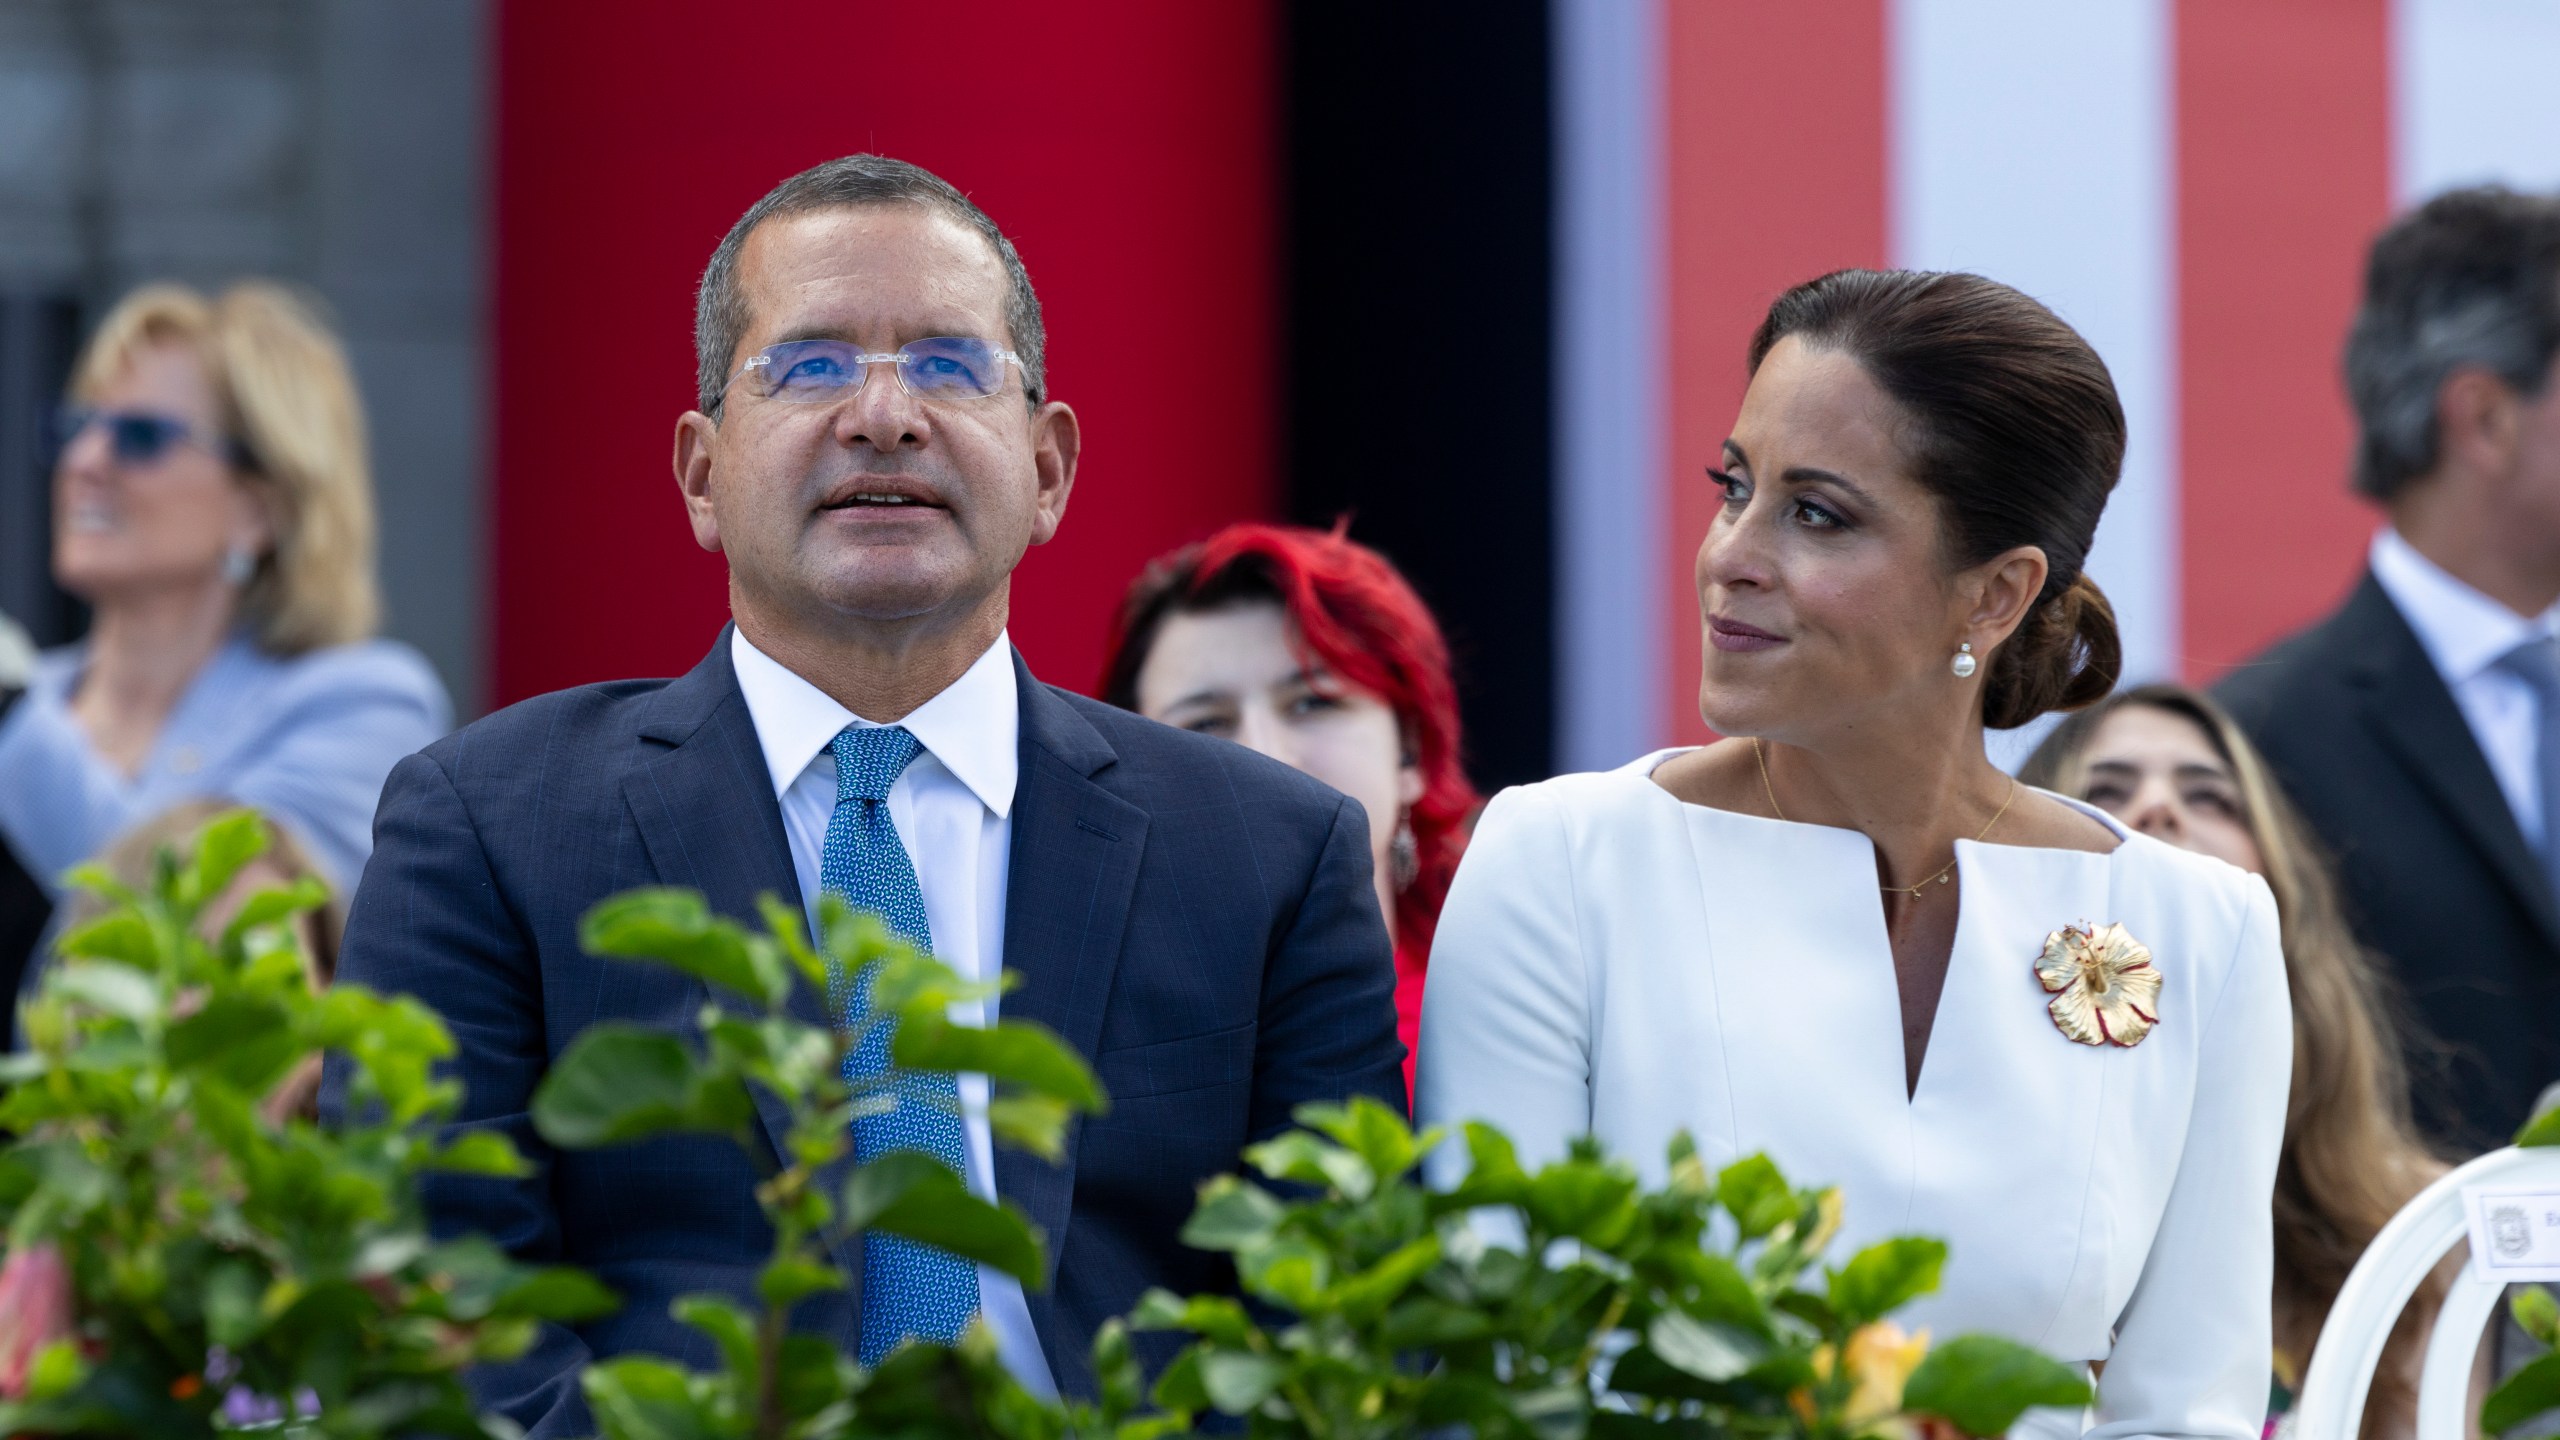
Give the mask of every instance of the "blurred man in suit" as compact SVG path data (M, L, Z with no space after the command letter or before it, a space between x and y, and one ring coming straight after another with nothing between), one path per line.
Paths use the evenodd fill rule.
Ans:
M2443 1047L2434 1084L2420 1079L2420 1119L2437 1138L2471 1149L2498 1144L2524 1120L2539 1090L2560 1070L2560 660L2560 382L2560 199L2487 188L2447 193L2399 220L2376 241L2344 365L2360 428L2353 483L2387 511L2364 578L2339 611L2232 675L2219 690L2337 857L2360 939L2389 960L2424 1026Z
M591 686L538 698L478 722L403 763L389 781L342 953L343 979L423 996L453 1023L469 1126L502 1129L544 1166L538 1179L444 1183L428 1199L441 1230L485 1230L521 1256L588 1267L625 1296L620 1313L574 1330L554 1326L526 1359L474 1377L480 1396L539 1436L587 1433L575 1372L589 1357L635 1348L711 1363L709 1341L667 1317L672 1298L711 1288L747 1297L771 1240L752 1199L757 1167L730 1147L686 1138L590 1152L550 1152L527 1124L528 1101L547 1068L582 1028L607 1017L689 1029L705 991L671 971L584 956L578 917L606 894L647 884L695 887L721 912L749 919L760 891L811 904L823 888L875 911L966 976L1020 975L1003 1012L1045 1024L1091 1057L1113 1108L1077 1127L1061 1165L992 1148L984 1115L917 1105L853 1124L858 1157L900 1146L943 1154L980 1190L1016 1201L1051 1238L1049 1285L1039 1290L892 1236L842 1247L857 1293L822 1297L796 1316L872 1360L909 1335L946 1340L982 1316L1007 1364L1034 1390L1089 1391L1089 1338L1152 1284L1187 1292L1232 1284L1231 1272L1177 1240L1200 1180L1234 1165L1239 1147L1287 1127L1294 1106L1366 1093L1403 1109L1391 962L1360 804L1244 748L1165 727L1037 682L1005 638L1011 570L1062 523L1080 449L1078 417L1045 393L1041 312L1018 254L993 221L947 183L902 161L855 155L792 177L744 215L713 255L699 290L699 404L675 425L675 474L696 541L727 559L733 623L686 677ZM621 355L553 356L562 383L618 383ZM1208 330L1160 343L1213 358L1219 340ZM962 1102L984 1095L981 1077L944 1079Z

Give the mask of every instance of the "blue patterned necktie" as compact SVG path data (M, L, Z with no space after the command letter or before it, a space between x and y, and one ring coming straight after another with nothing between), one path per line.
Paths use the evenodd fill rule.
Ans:
M832 740L839 794L825 834L820 871L821 887L841 895L853 908L878 912L891 929L930 954L930 929L916 872L885 803L891 787L922 747L906 728L848 726ZM909 1336L945 1343L957 1340L981 1308L976 1265L901 1237L865 1232L858 1357L865 1365L874 1364ZM932 1155L965 1177L965 1131L957 1107L956 1078L948 1073L912 1073L899 1078L894 1109L858 1117L852 1124L855 1159L864 1164L893 1149L913 1149ZM892 1024L876 1025L845 1061L843 1076L851 1083L888 1071ZM868 1009L868 973L856 977L847 1013L848 1025L860 1025Z
M2560 897L2560 640L2541 634L2514 647L2494 663L2499 668L2523 681L2534 693L2537 711L2536 742L2536 773L2541 815L2541 856L2556 897Z

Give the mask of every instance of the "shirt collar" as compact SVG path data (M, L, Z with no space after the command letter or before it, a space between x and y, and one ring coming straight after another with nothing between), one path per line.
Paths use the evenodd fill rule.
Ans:
M2386 525L2375 537L2369 559L2373 575L2416 634L2448 686L2462 684L2489 668L2512 649L2538 634L2552 634L2556 610L2527 619L2446 571Z
M997 817L1008 816L1018 780L1019 702L1008 634L1004 633L953 683L898 722ZM731 658L777 797L785 792L848 724L872 725L757 648L734 626L731 632Z

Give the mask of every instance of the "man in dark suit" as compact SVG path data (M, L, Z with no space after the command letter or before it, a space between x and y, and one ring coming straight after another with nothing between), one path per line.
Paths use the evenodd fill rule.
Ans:
M858 1291L807 1305L797 1318L871 1358L909 1334L943 1339L983 1317L1008 1365L1035 1389L1089 1390L1089 1337L1152 1284L1183 1291L1232 1285L1231 1272L1177 1241L1197 1186L1307 1102L1367 1094L1403 1108L1391 962L1359 804L1241 747L1165 728L1037 682L1005 639L1010 573L1028 546L1051 539L1065 511L1080 443L1075 413L1043 395L1041 315L1016 252L990 219L945 182L895 160L859 155L794 176L748 211L714 255L700 288L700 406L677 422L676 474L697 542L727 557L734 624L682 679L602 684L541 697L479 721L400 765L388 784L345 941L341 978L425 997L455 1029L467 1125L505 1131L542 1166L536 1179L439 1182L428 1201L440 1230L485 1230L521 1256L588 1267L626 1297L612 1318L546 1332L530 1357L474 1377L480 1396L539 1435L585 1433L574 1371L591 1356L640 1349L711 1363L709 1343L665 1313L674 1296L706 1289L748 1295L768 1244L749 1158L718 1142L677 1139L591 1152L551 1152L526 1123L528 1100L548 1066L583 1028L607 1017L687 1029L705 993L674 972L584 956L576 924L595 900L637 885L691 886L742 919L765 891L808 905L823 887L877 911L965 975L1019 974L1003 1014L1047 1024L1092 1059L1113 1108L1077 1126L1062 1164L992 1149L985 1122L919 1106L854 1124L857 1155L899 1144L936 1151L1029 1213L1050 1238L1049 1285L1037 1290L890 1236L844 1247ZM962 1076L951 1098L977 1099L984 1081Z
M2229 677L2219 691L2336 857L2359 939L2388 960L2442 1053L2416 1056L2418 1116L2431 1135L2471 1150L2504 1142L2560 1064L2560 638L2560 382L2560 200L2491 188L2448 193L2401 219L2376 240L2345 366L2361 430L2354 483L2389 513L2364 578L2340 610Z

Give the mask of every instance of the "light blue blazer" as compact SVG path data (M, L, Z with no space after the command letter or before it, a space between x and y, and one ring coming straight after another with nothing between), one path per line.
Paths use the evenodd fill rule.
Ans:
M0 725L0 834L42 885L58 895L63 871L96 854L121 832L188 798L216 795L258 808L293 834L340 897L351 894L371 850L371 817L392 766L445 733L451 726L451 702L426 660L409 646L381 640L330 647L290 658L268 654L242 633L219 649L188 686L137 773L129 777L97 754L67 708L87 658L85 644L43 653L26 692Z

